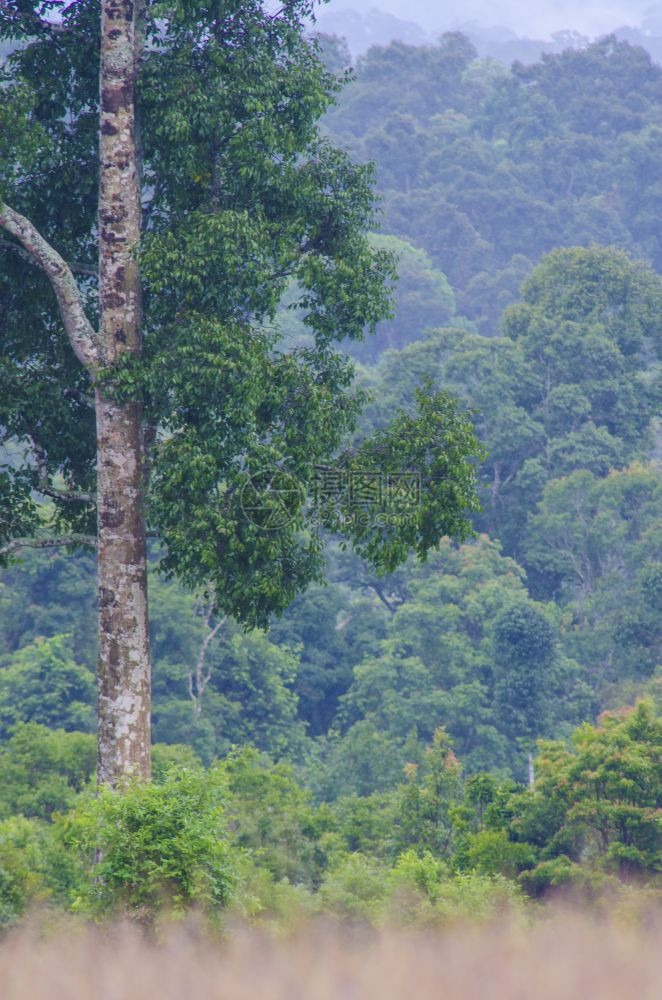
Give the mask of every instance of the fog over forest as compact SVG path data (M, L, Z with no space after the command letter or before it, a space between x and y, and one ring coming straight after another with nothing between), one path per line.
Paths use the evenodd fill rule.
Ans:
M520 0L511 0L496 7L485 0L474 0L461 4L456 1L443 5L424 0L414 0L406 4L401 0L330 0L329 4L323 3L317 13L317 31L345 38L354 59L373 46L398 41L411 45L433 44L442 33L459 30L469 37L480 56L493 58L507 66L516 60L528 65L536 61L546 52L559 52L566 48L584 48L591 40L613 33L621 40L645 47L656 61L662 61L662 5L642 3L604 3L590 2L578 5L567 2L525 4Z
M647 14L655 9L647 0L630 0L626 2L599 0L587 0L580 4L567 0L539 0L533 3L522 0L503 0L497 6L489 0L451 0L443 3L432 0L331 0L324 12L334 13L351 9L364 14L376 8L402 19L416 21L428 31L444 30L475 20L482 26L503 25L520 34L548 39L554 32L565 29L574 29L593 36L607 32L624 25L634 26L642 24Z

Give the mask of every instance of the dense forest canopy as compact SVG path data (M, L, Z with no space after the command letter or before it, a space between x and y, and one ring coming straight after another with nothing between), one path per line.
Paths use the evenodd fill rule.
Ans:
M473 514L474 536L458 544L445 539L426 561L373 568L361 558L363 540L349 553L332 530L324 533L327 580L284 602L266 631L246 630L208 599L155 572L160 552L154 544L150 557L156 770L162 776L170 763L221 765L242 844L259 852L270 876L319 890L342 911L360 906L348 887L363 883L378 896L389 865L408 879L443 881L443 869L514 878L532 895L566 882L586 888L614 875L654 877L660 870L660 710L662 706L662 481L660 476L662 391L662 69L645 50L613 36L509 67L481 57L466 36L452 32L431 45L370 48L322 121L326 135L360 162L374 161L383 222L362 253L393 253L399 261L394 317L379 322L374 338L346 343L367 401L355 439L378 438L398 410L408 419L417 388L450 392L473 422L486 453L476 466L483 509ZM20 812L35 825L84 798L93 768L95 628L94 560L83 552L74 555L26 553L0 579L0 773L9 775L0 799L0 818ZM299 360L314 342L297 305L299 289L294 279L271 320ZM163 256L180 252L156 227L148 253L148 273L158 289ZM341 40L321 35L320 52L331 72L342 73L350 58ZM155 408L173 369L150 371ZM624 783L592 782L591 773L611 775L622 766ZM189 387L167 419L199 400ZM271 834L268 813L275 803L287 803ZM534 792L522 788L539 749ZM152 305L156 335L161 321L156 297ZM190 529L172 518L173 537ZM199 582L194 555L188 582ZM598 804L589 816L582 797ZM258 367L254 392L264 392ZM32 748L44 748L37 767Z
M414 47L398 44L370 50L358 63L356 81L344 91L326 119L330 134L347 145L356 156L377 161L377 182L383 201L385 231L408 240L427 252L434 266L447 276L456 294L459 312L477 322L483 334L496 335L502 307L515 300L522 280L544 253L556 247L595 243L619 247L659 268L662 264L657 228L662 70L642 48L608 37L580 50L569 50L526 66L515 62L510 70L478 57L475 49L463 35L449 33L436 46Z

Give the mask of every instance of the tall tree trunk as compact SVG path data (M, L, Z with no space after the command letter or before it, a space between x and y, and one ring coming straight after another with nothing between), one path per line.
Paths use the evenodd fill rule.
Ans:
M150 660L147 608L146 549L143 498L143 436L141 407L138 403L118 404L100 389L96 396L98 449L99 672L98 784L113 786L127 775L150 777ZM100 98L99 274L101 365L112 365L126 353L141 354L141 319L140 282L136 256L140 234L140 190L136 149L134 90L137 61L136 28L138 0L102 0Z

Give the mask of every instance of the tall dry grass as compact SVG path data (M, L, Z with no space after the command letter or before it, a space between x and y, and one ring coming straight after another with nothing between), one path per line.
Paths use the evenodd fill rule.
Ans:
M43 935L21 930L0 941L0 997L4 1000L659 1000L662 996L662 920L651 920L638 926L595 920L569 913L558 913L528 929L512 925L455 928L433 934L312 927L287 940L250 931L236 931L223 943L210 941L191 927L172 931L159 944L130 929L57 931Z

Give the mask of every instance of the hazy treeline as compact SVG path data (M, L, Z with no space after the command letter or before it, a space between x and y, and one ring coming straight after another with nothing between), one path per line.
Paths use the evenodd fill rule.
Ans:
M436 19L438 27L433 27L429 20L424 21L411 6L397 13L382 10L371 4L368 10L354 1L353 5L338 3L318 12L317 30L345 38L354 57L364 54L369 48L378 45L384 46L396 41L412 45L432 44L443 30L460 30L469 37L481 56L495 59L507 65L517 60L526 63L536 62L543 54L560 52L569 47L578 48L586 47L594 37L613 32L618 38L642 46L659 62L662 57L662 7L653 4L641 15L632 11L612 12L610 24L603 15L601 29L591 18L592 28L584 21L583 30L545 30L542 23L531 31L519 27L514 30L513 19L502 8L489 19L475 17L464 7L460 12L444 6L444 17Z

